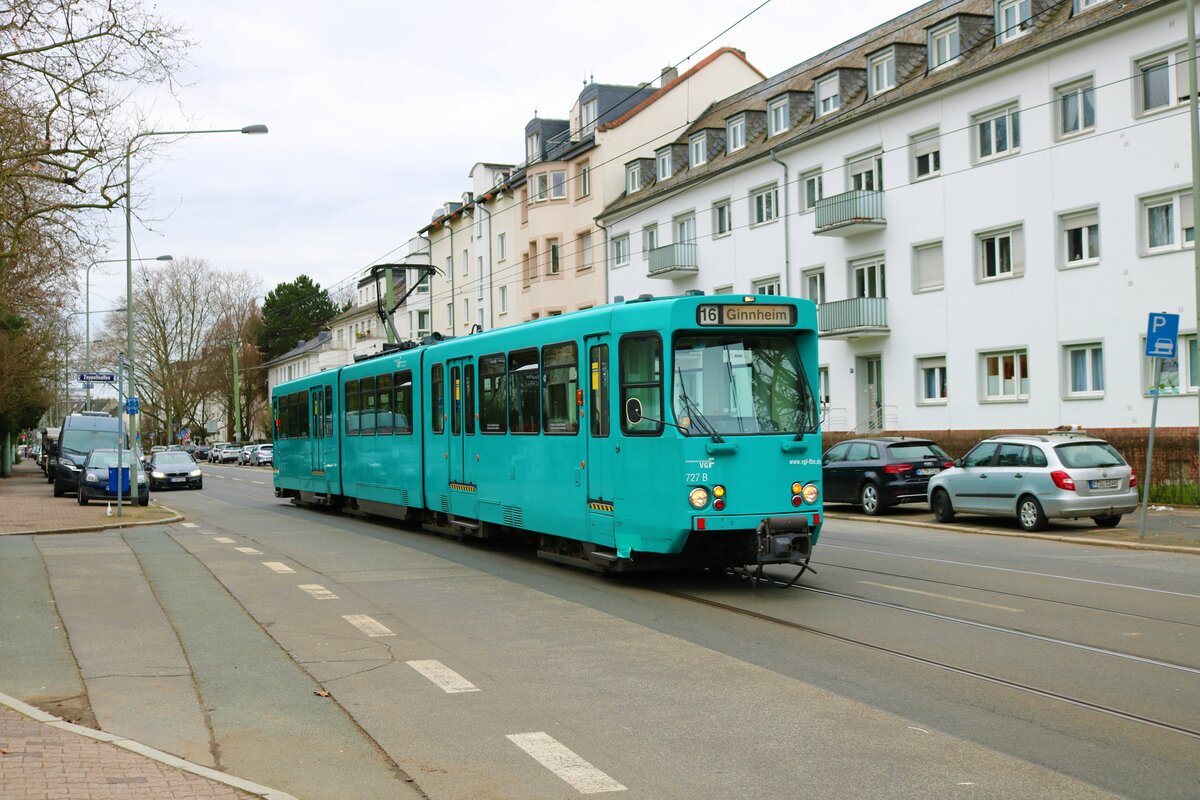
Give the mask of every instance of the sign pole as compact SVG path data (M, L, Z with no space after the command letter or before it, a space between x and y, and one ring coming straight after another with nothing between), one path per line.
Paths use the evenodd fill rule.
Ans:
M118 389L118 405L117 414L119 422L116 446L117 450L117 473L118 477L117 486L117 517L123 516L122 494L120 482L123 464L123 444L125 437L125 410L121 405L121 389L124 378L124 354L119 357L117 389Z
M1147 453L1145 479L1143 485L1141 517L1139 528L1138 541L1143 542L1145 526L1150 496L1153 451L1155 435L1157 411L1160 391L1159 387L1161 363L1161 359L1155 357L1154 362L1152 392L1153 390L1152 413Z

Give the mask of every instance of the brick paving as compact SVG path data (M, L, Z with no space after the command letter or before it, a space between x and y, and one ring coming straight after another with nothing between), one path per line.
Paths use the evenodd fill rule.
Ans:
M99 741L34 720L7 708L0 707L0 800L144 800L250 800L260 796L175 768L109 743Z
M150 507L124 505L122 517L118 518L113 504L113 517L106 517L106 503L94 503L80 507L74 495L57 498L53 497L53 488L34 461L27 459L13 466L12 478L0 479L0 534L27 533L87 529L91 527L133 522L161 520L174 516L171 511L156 506L152 494Z

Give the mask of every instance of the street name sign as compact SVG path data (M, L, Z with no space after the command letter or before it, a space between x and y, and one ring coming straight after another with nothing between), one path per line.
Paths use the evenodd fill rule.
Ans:
M79 381L86 383L98 383L105 382L110 383L115 382L116 378L115 374L111 372L86 372L84 373L79 373Z

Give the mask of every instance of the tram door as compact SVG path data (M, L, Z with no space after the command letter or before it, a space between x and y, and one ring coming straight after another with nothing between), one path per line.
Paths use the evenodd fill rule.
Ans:
M325 409L327 400L323 388L319 386L309 388L309 396L308 445L310 464L310 472L313 484L321 492L326 484L324 466L324 452L326 443L324 424Z
M470 358L449 360L449 387L450 425L448 445L450 466L451 500L451 514L472 518L477 518L477 496L475 491L473 470L476 429L475 406L475 366Z
M615 441L612 435L612 403L610 387L610 337L606 334L585 337L587 383L589 400L587 404L587 454L585 472L587 476L588 502L611 505L613 498L612 456Z

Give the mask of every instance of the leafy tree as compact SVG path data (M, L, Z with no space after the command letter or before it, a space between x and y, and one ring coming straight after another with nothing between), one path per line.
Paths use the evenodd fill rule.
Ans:
M325 328L333 318L344 310L330 296L328 292L306 275L301 274L294 280L280 283L266 295L262 308L262 327L258 344L264 360L269 361L294 348L299 341L309 339Z

